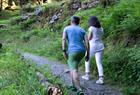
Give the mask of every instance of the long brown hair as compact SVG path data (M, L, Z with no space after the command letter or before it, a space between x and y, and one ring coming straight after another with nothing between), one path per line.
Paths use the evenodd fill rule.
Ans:
M91 16L89 19L88 24L89 22L89 26L93 26L97 28L101 28L101 25L97 17L95 16Z

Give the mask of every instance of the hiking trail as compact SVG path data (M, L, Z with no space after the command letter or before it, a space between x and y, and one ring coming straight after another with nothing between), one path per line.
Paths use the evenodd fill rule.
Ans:
M57 77L59 77L62 82L67 86L70 86L71 84L71 79L68 72L68 68L66 64L63 64L57 61L51 61L46 58L38 56L28 53L23 53L21 54L24 58L25 59L29 60L27 59L29 59L36 63L37 66L41 66L45 64L49 66L45 68L47 72L48 69L50 69L52 74ZM84 91L85 95L123 95L119 89L120 88L116 88L112 86L106 85L108 84L103 85L99 85L95 83L96 81L97 80L92 80L86 81L82 79L81 78L81 74L82 74L79 70L80 76L80 78L81 86L84 87ZM74 94L70 94L68 95L72 95Z

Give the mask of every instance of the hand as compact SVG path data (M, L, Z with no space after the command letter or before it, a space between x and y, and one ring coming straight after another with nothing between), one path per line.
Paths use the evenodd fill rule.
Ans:
M68 59L68 55L67 52L63 52L63 55L65 59Z
M90 53L86 52L85 59L85 61L89 61L89 54Z

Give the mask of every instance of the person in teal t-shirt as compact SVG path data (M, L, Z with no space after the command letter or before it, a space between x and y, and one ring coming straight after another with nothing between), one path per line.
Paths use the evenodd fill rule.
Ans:
M85 55L86 50L87 50L86 57L87 59L89 55L88 53L89 49L89 45L87 40L86 33L79 25L80 21L79 17L75 16L74 15L71 19L71 25L66 27L66 29L65 27L63 31L62 44L63 54L64 56L67 60L69 67L71 71L71 76L73 84L73 86L77 89L79 90L77 91L81 91L80 83L79 79L78 70L78 65L82 59ZM68 43L68 51L67 53L66 47L66 43ZM84 45L85 44L87 45Z

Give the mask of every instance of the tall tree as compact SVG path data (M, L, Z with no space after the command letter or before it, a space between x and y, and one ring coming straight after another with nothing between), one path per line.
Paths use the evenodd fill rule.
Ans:
M0 0L0 11L1 11L3 6L2 5L3 0Z

